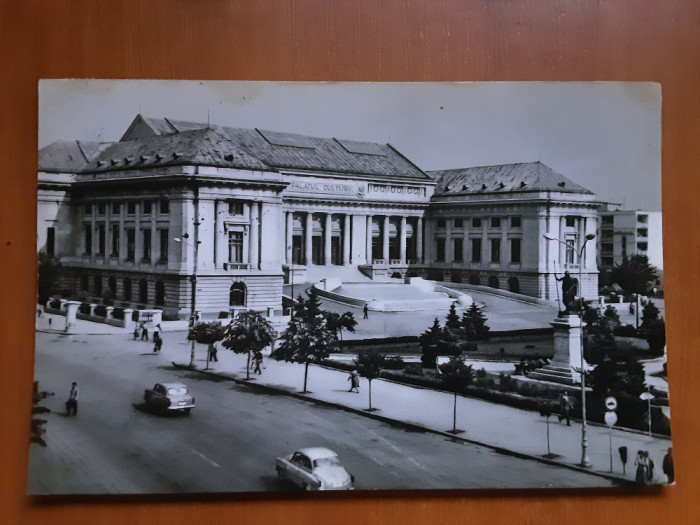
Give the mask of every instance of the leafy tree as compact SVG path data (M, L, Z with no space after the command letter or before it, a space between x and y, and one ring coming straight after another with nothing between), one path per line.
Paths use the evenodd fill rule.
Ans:
M486 323L487 319L483 312L482 308L473 302L469 308L462 314L461 323L467 341L481 341L489 339L489 328Z
M355 332L355 329L357 322L352 312L347 312L340 314L333 312L327 312L326 315L327 321L329 328L336 331L340 340L342 341L342 330L346 330L350 332Z
M603 313L603 317L606 322L613 328L620 325L620 317L616 309L611 305L607 305Z
M37 300L39 304L45 305L51 295L55 293L58 289L60 284L63 272L62 264L59 259L48 255L41 250L37 255L37 281L38 295Z
M665 323L663 319L656 319L648 323L646 328L647 334L647 341L650 353L654 356L659 356L663 355L665 344L666 346L665 331Z
M328 357L331 352L337 352L339 348L337 331L329 327L327 313L320 309L320 305L315 288L310 288L309 297L305 302L300 295L294 309L294 315L290 320L286 329L281 336L281 343L272 355L275 359L303 363L305 367L303 392L307 394L308 365L313 362L319 363Z
M656 268L649 264L648 256L640 254L635 254L628 257L623 257L622 262L614 267L611 272L611 277L612 281L620 285L622 289L630 293L648 295L653 288L659 276Z
M360 350L355 361L360 375L368 379L369 389L369 406L368 410L373 410L372 405L372 380L379 377L385 361L385 355L373 350Z
M419 337L419 341L422 351L421 361L424 368L433 368L436 366L436 362L443 336L442 330L438 318L435 318L433 325L429 328Z
M447 363L443 363L439 368L441 373L441 378L447 389L454 393L453 414L453 426L452 433L458 433L456 425L457 403L457 393L473 382L473 371L471 365L466 365L463 359L457 356L452 356Z
M659 320L660 311L656 305L653 302L649 301L644 305L642 312L642 323L641 328L646 329L653 325L655 321Z
M259 351L273 344L277 336L276 332L268 321L264 318L260 312L250 310L241 312L225 328L222 346L231 350L235 353L247 353L246 375L246 379L250 379L250 375L249 371L251 358L251 353Z
M188 339L199 344L213 345L217 342L223 339L225 329L219 322L214 321L210 322L203 322L197 323L189 330ZM190 360L190 367L194 367L195 351L194 343L192 346ZM207 368L209 363L209 359L210 351L207 354Z

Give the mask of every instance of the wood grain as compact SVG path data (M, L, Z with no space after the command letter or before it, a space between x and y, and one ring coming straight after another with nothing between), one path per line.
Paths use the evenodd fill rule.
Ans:
M9 524L142 523L433 523L700 523L697 437L700 433L698 412L700 356L697 290L700 285L698 268L700 176L700 3L695 0L583 0L577 1L421 0L287 0L67 1L0 0L0 362L2 411L0 461L0 522ZM376 81L556 80L577 81L659 81L663 91L663 186L666 304L677 486L640 493L633 491L552 491L398 492L314 498L231 497L40 499L25 497L33 344L37 98L37 79L69 77L206 79Z

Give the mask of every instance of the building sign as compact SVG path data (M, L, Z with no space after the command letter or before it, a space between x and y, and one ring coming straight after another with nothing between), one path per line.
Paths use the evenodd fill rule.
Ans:
M314 180L307 180L293 179L286 191L290 193L320 194L327 195L348 196L355 195L357 191L355 183L351 182L324 181Z
M426 187L395 184L367 183L358 181L345 181L314 179L292 179L284 194L289 195L300 194L317 196L326 198L331 197L348 198L353 197L360 200L377 201L402 201L425 202L429 197Z
M393 195L402 196L426 197L426 187L417 187L398 185L380 184L370 183L368 186L368 193L370 196L374 195L389 196Z

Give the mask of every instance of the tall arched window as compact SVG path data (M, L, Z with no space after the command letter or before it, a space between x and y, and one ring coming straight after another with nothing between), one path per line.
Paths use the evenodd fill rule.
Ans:
M474 285L480 285L480 278L478 274L471 274L469 277L469 284Z
M148 283L146 279L140 279L139 284L139 301L142 303L148 303Z
M520 293L519 282L518 278L513 276L508 279L508 283L509 291L516 293Z
M123 283L123 299L126 301L131 301L132 295L132 283L131 279L127 277L128 278L124 278Z
M244 283L240 282L235 282L230 286L230 291L229 306L245 306L246 302L246 287Z
M164 305L165 295L165 289L164 284L162 280L158 280L155 284L155 302L154 300L155 305L161 306Z
M492 288L499 289L499 280L497 276L496 276L491 275L488 279L488 286Z

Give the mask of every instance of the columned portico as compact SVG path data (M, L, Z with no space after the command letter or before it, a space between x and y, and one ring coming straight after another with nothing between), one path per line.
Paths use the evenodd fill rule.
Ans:
M387 214L384 218L382 232L382 257L385 263L388 263L390 258L389 253L389 238L390 218Z
M368 214L366 222L366 264L372 265L373 261L372 238L372 232L373 216Z
M350 242L350 215L346 214L344 217L343 230L343 253L342 257L343 265L349 265L350 261L350 253L351 249Z
M286 236L285 259L287 264L292 264L293 260L293 212L286 212Z
M324 230L324 265L328 266L332 264L331 257L332 227L332 215L328 212L325 217Z
M250 259L249 261L251 269L259 269L259 203L253 201L250 205Z
M400 261L402 265L406 264L406 253L407 235L406 237L407 222L406 217L402 216L400 220Z
M303 263L307 266L311 264L312 260L312 250L313 228L313 215L310 211L306 214L305 231L305 240L304 245L305 255Z
M422 217L418 217L417 222L416 241L416 258L419 263L423 263L423 221Z

